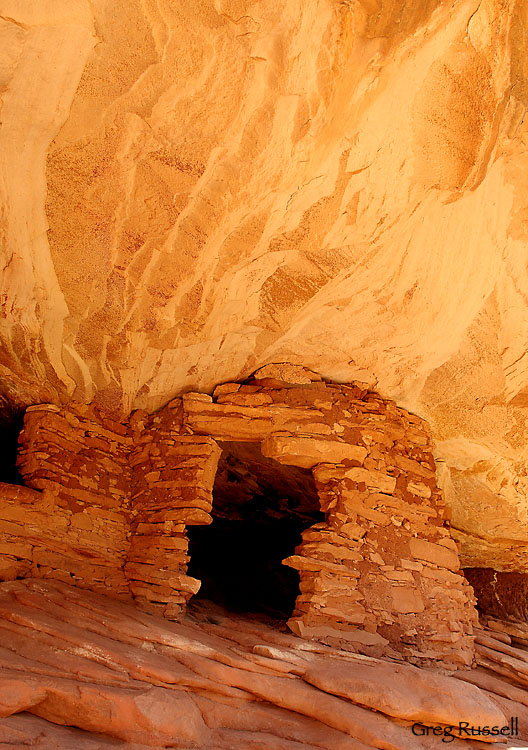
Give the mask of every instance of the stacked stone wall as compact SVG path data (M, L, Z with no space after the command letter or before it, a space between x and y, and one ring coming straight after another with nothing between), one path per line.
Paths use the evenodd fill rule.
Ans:
M473 659L472 628L476 621L473 594L459 568L458 550L450 535L448 519L440 491L436 485L434 466L428 434L412 416L381 400L370 399L365 411L360 403L354 407L363 437L358 439L367 452L361 466L320 464L313 469L327 522L303 533L303 543L286 563L299 570L301 594L290 622L291 629L303 636L321 637L332 632L332 640L356 640L375 651L386 645L414 662L440 658L455 665L470 665ZM382 434L374 435L372 407L374 403L388 418ZM363 632L354 631L350 625L362 627ZM374 420L378 433L381 421Z
M15 557L18 577L27 576L57 579L124 597L128 596L128 587L123 570L129 535L128 498L130 475L128 464L129 439L126 426L89 407L67 411L51 405L28 408L19 441L20 445L18 467L27 484L34 492L20 488L21 495L5 487L0 494L0 537L4 560ZM26 556L20 556L23 548Z
M318 376L300 368L268 366L246 384L225 384L216 389L211 399L188 394L183 400L183 421L194 432L206 433L221 441L260 441L263 454L283 463L312 468L326 520L303 532L303 542L284 563L300 571L300 593L289 625L295 633L337 645L349 645L369 653L400 655L419 663L441 661L450 666L469 666L474 654L472 630L477 618L472 590L459 570L458 549L450 534L448 515L436 479L430 434L421 419L357 385L326 384Z
M48 405L29 409L21 437L20 468L31 490L17 487L0 494L0 568L8 578L29 575L57 578L135 598L143 608L177 618L201 583L187 575L188 552L187 525L211 523L212 487L220 452L216 441L258 442L264 455L280 463L312 469L325 519L304 532L302 542L285 563L300 572L300 592L289 624L292 630L302 636L371 653L451 666L470 665L473 657L472 628L477 619L472 590L459 571L458 550L450 535L449 521L436 480L430 437L425 422L357 384L327 384L317 375L297 366L266 366L245 382L220 385L211 396L190 392L155 414L135 412L126 424L114 421L95 409L83 406L72 413ZM32 521L22 533L20 522L24 513Z
M178 617L189 598L199 590L200 581L186 575L188 560L188 542L186 531L187 525L202 525L211 523L212 491L220 450L212 438L186 434L182 424L181 400L176 400L160 414L150 416L146 413L136 412L129 423L133 446L128 460L132 469L131 500L131 542L125 566L125 573L130 583L131 592L144 609L162 614L167 617Z

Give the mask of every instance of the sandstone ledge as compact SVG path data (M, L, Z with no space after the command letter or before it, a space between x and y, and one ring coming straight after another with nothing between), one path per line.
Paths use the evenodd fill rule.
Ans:
M511 713L520 716L521 736L526 736L526 694L502 678L491 679L477 670L462 673L463 681L441 673L349 653L300 640L256 619L233 618L218 610L199 609L177 624L140 612L133 606L57 582L28 580L0 584L0 716L0 747L111 748L120 739L126 748L175 748L277 750L363 750L372 746L384 750L433 750L440 739L414 736L410 728L415 721L430 725L452 725L463 719L473 725L502 724ZM483 747L479 741L454 739L453 750ZM469 684L472 675L483 683L481 687Z

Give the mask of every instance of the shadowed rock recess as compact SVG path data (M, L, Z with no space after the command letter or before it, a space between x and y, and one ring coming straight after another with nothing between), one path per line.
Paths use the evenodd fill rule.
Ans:
M524 747L528 740L528 270L528 4L523 0L177 0L1 0L0 22L0 748L197 748L201 750L346 750L454 747Z

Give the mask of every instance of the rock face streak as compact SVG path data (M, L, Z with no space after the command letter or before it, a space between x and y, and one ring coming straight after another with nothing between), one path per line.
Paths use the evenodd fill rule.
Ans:
M521 0L470 0L405 3L324 0L287 2L130 0L125 13L115 0L4 0L2 9L0 171L2 246L6 249L1 274L3 396L18 404L95 400L107 410L157 409L181 390L210 391L216 383L243 378L258 367L276 361L302 362L335 381L362 380L431 422L445 489L468 561L481 568L492 554L497 568L526 570L528 543L525 460L527 388L528 281L525 267L526 203L527 7Z

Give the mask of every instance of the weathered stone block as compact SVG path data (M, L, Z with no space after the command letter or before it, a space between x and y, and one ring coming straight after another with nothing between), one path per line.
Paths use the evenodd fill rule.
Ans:
M438 544L435 544L426 540L412 537L409 541L409 546L411 553L415 558L429 562L442 568L447 568L448 570L457 571L460 567L458 555L455 551Z
M405 587L393 587L391 592L392 598L392 610L399 613L420 613L424 611L425 605L420 593L414 588L403 586Z
M344 442L298 437L285 437L271 435L263 441L261 450L264 456L273 458L279 462L307 468L311 468L320 463L339 463L344 460L351 460L362 464L367 455L367 450L363 446L355 445L350 445Z

